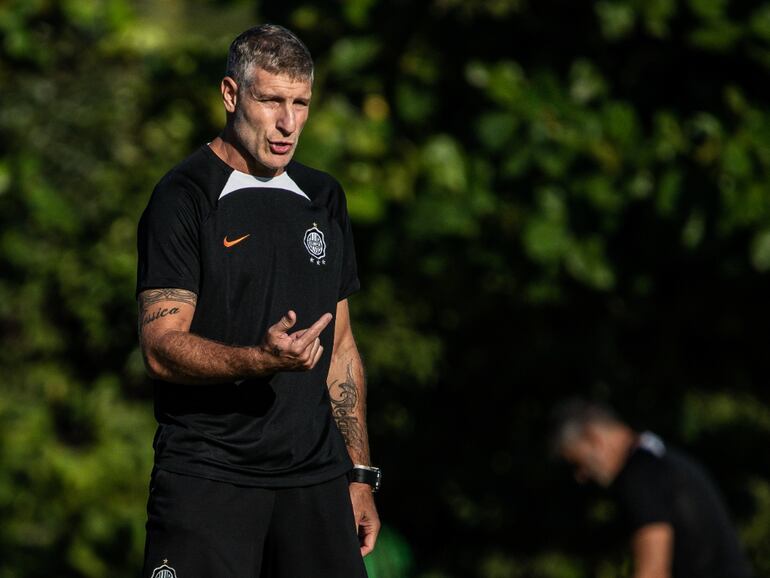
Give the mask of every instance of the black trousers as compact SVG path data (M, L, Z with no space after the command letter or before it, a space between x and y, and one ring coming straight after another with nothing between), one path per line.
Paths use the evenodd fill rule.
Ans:
M325 483L303 488L273 489L247 487L155 470L152 479L148 504L147 536L142 578L366 578L366 572L360 552L347 482L344 476Z

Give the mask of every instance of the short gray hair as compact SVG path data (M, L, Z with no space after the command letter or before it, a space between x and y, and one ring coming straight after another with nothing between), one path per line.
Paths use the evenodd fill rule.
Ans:
M284 27L273 24L263 24L249 29L240 34L232 43L229 50L226 75L234 79L238 85L246 87L251 84L253 67L261 68L269 73L286 75L293 79L313 81L314 69L312 58L305 44L293 33Z
M586 427L591 424L618 424L622 423L614 411L608 406L602 403L589 401L579 398L573 398L562 402L553 409L550 416L550 448L552 453L558 457L566 444L583 433Z

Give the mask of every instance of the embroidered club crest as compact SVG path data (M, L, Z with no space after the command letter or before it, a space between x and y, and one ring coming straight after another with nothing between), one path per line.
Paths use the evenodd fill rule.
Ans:
M163 564L159 567L154 569L151 578L177 578L175 570L168 565L168 560L163 560Z
M325 258L326 256L326 246L324 234L318 227L316 223L313 223L313 227L307 230L304 235L304 245L310 256L310 262L319 265L326 264Z

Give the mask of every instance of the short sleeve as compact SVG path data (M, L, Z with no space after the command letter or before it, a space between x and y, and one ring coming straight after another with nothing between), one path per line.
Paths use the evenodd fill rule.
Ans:
M344 192L340 185L339 190L338 210L336 216L342 231L343 237L343 260L338 301L342 301L360 289L360 282L358 276L356 257L352 227L347 208Z
M672 505L669 498L671 489L665 475L665 467L662 460L646 453L642 455L637 455L627 467L618 481L616 488L620 508L631 533L646 525L656 523L672 523L673 518Z
M138 258L137 295L144 290L155 288L175 288L188 290L197 294L199 290L200 270L199 240L201 212L192 193L180 186L162 182L155 189L139 223L137 238Z

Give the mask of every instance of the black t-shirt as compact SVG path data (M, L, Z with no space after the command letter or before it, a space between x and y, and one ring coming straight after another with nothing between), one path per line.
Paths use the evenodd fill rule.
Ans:
M752 574L741 549L737 535L731 523L725 506L716 487L702 468L683 454L666 448L658 438L648 433L642 435L642 444L634 449L623 469L613 484L612 489L617 498L625 525L631 533L646 525L656 523L668 523L674 528L674 546L672 572L674 578L749 578Z
M173 169L159 182L139 223L137 293L151 288L181 288L197 293L197 304L190 332L228 345L249 346L260 344L266 331L291 309L298 315L294 330L308 327L327 311L335 315L337 303L359 288L352 234L343 190L333 177L292 160L283 174L271 179L258 178L232 169L205 145ZM280 372L272 376L235 383L198 386L155 381L155 415L159 424L154 443L156 464L160 469L238 484L267 487L290 487L319 483L341 475L352 466L342 438L333 420L326 383L333 343L334 321L319 336L325 352L314 369L304 372Z

